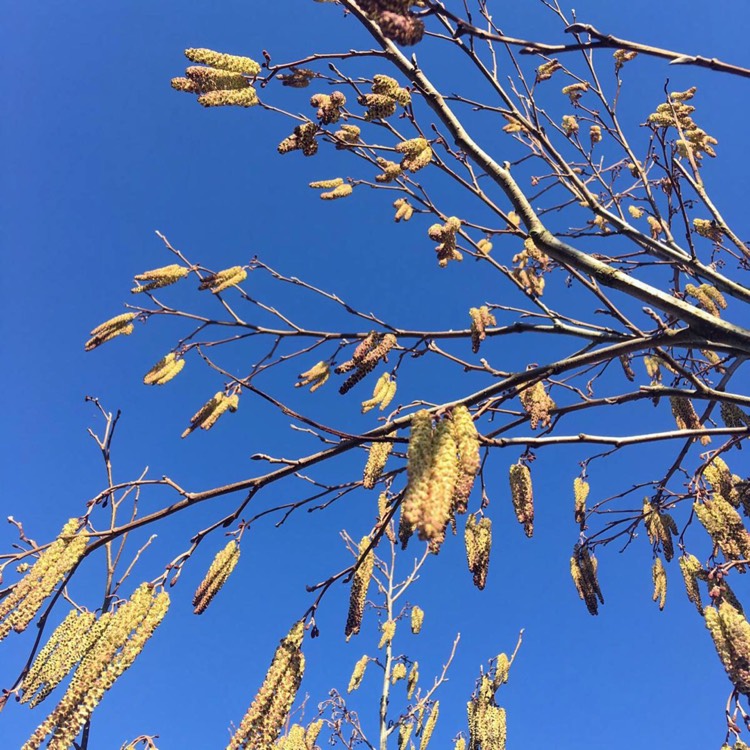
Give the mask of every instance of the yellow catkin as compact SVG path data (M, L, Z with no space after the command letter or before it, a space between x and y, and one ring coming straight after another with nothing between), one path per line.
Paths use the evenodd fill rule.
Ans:
M414 213L414 208L405 198L400 198L393 202L393 207L397 209L393 220L397 223L401 221L409 221Z
M732 474L726 463L721 457L717 455L705 467L703 473L704 478L710 483L715 493L720 495L732 505L736 508L739 504L739 497Z
M376 485L382 474L382 472L393 447L393 443L389 441L373 442L369 450L367 462L364 469L363 482L363 486L367 489L372 489Z
M424 611L417 605L412 606L410 621L412 633L416 635L420 633L424 622Z
M191 48L185 50L185 56L192 62L206 65L215 68L251 76L255 76L259 74L261 69L259 64L251 58L221 53L209 49L201 48Z
M361 561L353 576L350 594L349 607L345 629L345 634L347 642L351 636L359 633L361 626L368 589L372 575L374 563L374 553L371 548L365 555L366 550L371 544L370 538L366 536L359 542L358 557Z
M329 363L320 361L307 371L302 373L298 377L298 381L294 387L302 387L310 385L310 392L314 392L325 384L329 378L331 373L331 369Z
M391 402L395 395L396 391L396 381L391 379L390 374L386 372L379 378L374 387L372 397L362 403L361 409L362 413L366 413L375 407L379 407L380 411L384 411Z
M665 512L661 512L650 503L647 498L644 500L643 511L644 520L649 540L654 545L660 545L664 553L665 558L668 562L674 557L674 546L672 536L678 533L677 525L671 515Z
M750 625L742 614L737 609L724 600L717 609L713 607L706 607L704 611L705 622L714 642L715 647L729 678L741 694L750 695Z
M654 602L658 601L660 611L664 610L667 592L667 582L666 571L661 560L658 556L653 563L652 572L652 579L654 587L652 598Z
M471 415L467 407L462 405L454 408L451 414L451 423L458 454L458 474L454 490L453 500L455 512L461 514L466 512L471 491L480 468L479 435Z
M407 699L411 700L418 683L419 677L419 667L418 662L414 661L408 675L407 682Z
M390 511L388 492L381 492L378 497L378 525L381 526L385 523ZM389 521L385 528L385 535L392 544L396 544L396 539L393 527L393 523Z
M85 343L85 351L91 351L114 338L121 335L130 335L134 330L133 322L138 315L135 313L124 313L108 320L93 329L90 333L91 338Z
M387 620L381 624L381 637L377 648L381 649L390 646L395 635L396 629L396 620Z
M278 737L294 701L304 673L305 661L301 648L304 636L304 620L296 623L277 648L260 689L228 745L227 750L270 748Z
M496 319L487 306L482 306L478 308L474 307L470 308L469 313L471 321L471 334L472 350L475 354L479 351L481 344L486 339L486 328L496 325Z
M25 575L0 602L0 641L12 630L19 633L24 631L34 618L45 600L78 562L85 552L88 540L88 533L78 530L80 523L78 519L72 518L64 526L59 536L41 554Z
M143 381L147 385L162 385L167 383L179 374L184 367L185 363L184 358L177 358L175 353L171 352L153 366L145 375Z
M131 289L131 293L138 293L151 291L155 289L161 288L175 283L189 274L189 269L178 264L172 264L167 266L151 270L135 276L134 279L138 284L135 288ZM139 282L146 282L142 284Z
M414 726L413 722L402 722L399 728L398 745L398 750L404 750L407 748Z
M586 511L586 503L590 489L589 483L579 476L574 479L574 516L575 522L582 525L585 521Z
M442 268L446 267L449 261L461 261L463 258L462 254L457 248L457 234L462 224L461 220L454 216L452 216L443 224L436 223L429 227L428 232L428 236L433 240L439 243L435 249L438 260L438 265Z
M703 606L698 581L703 573L702 566L700 562L695 556L687 554L679 557L679 564L685 585L687 597L696 607L700 615L703 613Z
M436 701L433 706L429 716L425 724L423 729L419 748L422 750L426 750L430 742L439 714L439 701Z
M183 432L181 436L183 439L196 429L200 428L208 431L224 413L237 411L239 398L237 394L230 396L226 396L222 391L215 393L214 397L207 402L193 415L190 425Z
M598 582L597 573L598 564L596 558L585 548L575 550L570 562L571 574L580 598L584 601L590 614L598 615L598 603L604 603L604 599Z
M392 334L388 334L372 331L358 345L351 359L336 367L335 372L341 374L353 371L339 389L340 394L344 395L353 387L367 376L377 365L381 359L387 361L387 355L397 344L397 338Z
M467 518L464 538L468 567L473 576L474 583L481 591L485 587L489 566L492 541L492 524L490 518L484 517L478 520L474 514L470 514Z
M393 667L391 674L391 684L394 685L401 680L406 679L407 675L407 671L406 666L403 662L397 662Z
M521 390L519 394L520 401L530 420L531 429L536 429L539 424L543 427L549 427L551 423L551 412L556 408L556 404L547 393L542 382L538 381L532 385Z
M719 494L715 493L711 498L702 503L696 501L692 507L700 522L728 560L746 559L750 558L750 537L737 510L724 498ZM737 568L744 571L744 565Z
M533 493L530 470L525 464L514 464L510 466L509 477L512 502L518 521L523 525L526 536L530 538L533 534L534 510Z
M358 689L362 682L369 659L368 655L363 655L356 663L354 668L348 685L347 692L350 693Z
M240 548L235 540L231 540L224 548L217 553L206 574L196 591L193 598L194 613L199 615L203 613L216 595L224 585L237 564L240 554Z
M212 274L204 278L199 285L199 290L210 290L214 295L232 286L237 285L247 279L247 271L245 267L241 266L235 266Z
M221 90L211 91L200 95L197 100L199 104L205 107L238 106L247 108L255 106L259 103L257 92L251 86L241 90Z

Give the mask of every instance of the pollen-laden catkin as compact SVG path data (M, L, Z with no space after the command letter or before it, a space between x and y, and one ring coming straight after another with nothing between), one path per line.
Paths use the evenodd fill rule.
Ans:
M114 338L121 335L131 335L134 329L133 322L137 316L137 313L124 313L108 320L93 329L90 333L91 338L85 343L85 351L91 351Z
M729 402L722 402L720 409L721 418L727 428L737 427L750 426L750 418L740 407L733 403Z
M426 721L423 729L420 743L419 750L426 750L432 737L439 715L439 701L436 701L433 706L429 716Z
M436 223L429 227L428 232L428 236L433 240L439 243L435 249L438 259L438 265L442 268L446 267L449 261L463 261L463 254L457 249L457 234L462 224L461 220L456 217L449 217L445 224Z
M703 574L703 569L699 560L693 555L688 554L679 557L679 565L684 581L688 599L696 606L699 614L703 614L703 608L698 581Z
M601 126L596 125L592 125L589 130L590 140L592 146L602 141L602 133Z
M388 492L381 492L378 497L378 526L381 526L385 523L390 511ZM389 521L385 527L385 533L386 537L392 544L396 544L396 539L392 521Z
M432 150L427 140L423 138L417 138L401 142L394 147L396 151L404 155L400 164L401 169L405 171L416 172L430 164L433 154Z
M62 699L23 747L23 750L37 750L49 733L53 734L47 747L52 750L63 750L68 749L105 694L119 677L131 666L165 615L169 605L169 596L164 592L154 595L150 585L142 584L124 604L108 617L99 618L104 624L99 636L85 653Z
M364 115L365 121L371 121L381 119L385 119L395 114L398 104L396 100L386 95L371 93L358 97L358 103L366 108Z
M391 674L391 684L394 685L401 680L406 679L407 673L406 665L402 662L397 662L393 667Z
M660 545L664 553L665 558L668 562L674 557L674 546L672 536L678 533L677 525L671 515L665 512L661 512L649 502L647 498L644 499L643 512L644 522L650 543L654 545Z
M346 183L336 187L332 190L320 193L320 198L323 200L336 200L350 196L353 192L353 185Z
M203 613L216 595L224 585L237 564L240 554L240 548L235 540L231 540L224 548L217 553L206 574L196 591L193 598L194 613L199 615Z
M369 659L368 655L364 655L356 662L348 685L347 692L350 693L356 690L360 687Z
M398 750L405 750L409 746L409 742L414 726L413 722L409 721L410 722L402 722L399 728L399 733L397 745Z
M524 409L529 416L530 420L530 427L535 430L540 423L542 427L549 427L551 423L551 413L556 407L554 400L547 394L542 381L538 381L530 386L525 388L519 392L519 398Z
M484 255L489 255L493 248L493 244L487 238L481 238L477 243L477 248L480 253Z
M597 575L598 561L586 548L580 548L575 550L570 562L571 574L580 598L584 601L590 614L598 615L598 603L605 603L598 581Z
M299 374L297 383L295 383L295 387L302 387L310 385L310 392L314 392L325 384L329 378L331 373L330 365L324 361L320 361L307 371Z
M712 315L720 318L720 310L727 307L726 300L719 290L708 284L701 284L699 287L692 284L685 284L685 295L695 298L700 308Z
M496 319L487 306L482 306L478 308L474 307L470 308L469 313L471 321L471 334L472 350L475 354L479 351L481 344L486 339L486 328L492 326L496 326Z
M374 387L372 397L364 401L361 408L363 414L378 406L380 411L384 411L391 402L396 392L396 381L391 379L390 374L386 372L381 375Z
M561 69L562 67L558 60L553 58L539 66L536 71L536 82L538 83L547 80L549 80L556 71Z
M248 80L240 73L202 66L191 66L186 69L186 77L193 82L198 92L203 93L220 90L238 90L248 88L250 84Z
M259 750L271 747L278 737L294 701L304 673L305 661L301 648L304 635L304 621L300 620L293 627L277 648L264 680L256 696L228 745L226 750L239 750L244 747L250 750Z
M45 645L40 651L25 677L21 686L22 694L20 701L27 704L32 708L41 703L66 676L84 654L89 641L89 635L96 618L93 612L83 612L73 609L53 632Z
M134 279L138 284L135 288L131 289L131 293L136 293L147 292L173 284L185 277L189 274L190 269L178 264L172 264L167 266L151 270L135 276ZM143 285L139 282L145 282Z
M466 739L462 737L461 737L456 740L453 750L466 750L467 746L466 745Z
M400 164L378 156L376 160L379 167L383 172L375 176L376 182L383 183L388 183L392 182L402 175L402 169Z
M221 90L211 91L200 95L197 100L199 104L205 107L237 106L247 108L256 106L259 102L256 90L251 86L240 90Z
M468 567L473 576L473 580L478 589L483 590L485 586L489 567L492 539L492 520L485 516L478 520L474 514L470 514L467 518L464 537Z
M309 86L312 79L313 79L317 76L314 70L302 68L292 68L290 74L280 74L276 77L282 81L282 86L294 88L305 88Z
M214 295L228 288L239 284L247 279L247 271L245 267L241 266L235 266L230 268L217 272L206 277L202 280L199 286L199 290L210 290Z
M318 150L318 143L316 137L318 133L318 126L314 123L309 122L296 126L292 134L286 138L278 145L277 150L279 154L285 154L297 150L301 150L304 156L308 157L316 154Z
M336 149L340 150L349 148L357 144L360 139L361 130L358 126L346 124L340 127L340 129L334 132L333 136L336 140Z
M189 427L184 430L181 436L183 439L197 428L209 430L223 414L228 411L233 412L237 411L239 398L237 394L230 396L226 396L222 391L218 392L195 413L191 419Z
M580 477L576 477L573 484L574 488L574 521L580 525L584 525L586 512L586 504L590 489L589 483Z
M462 514L466 512L468 505L468 500L480 467L479 435L468 408L462 405L454 408L450 416L453 433L458 453L458 474L454 490L453 501L455 513Z
M144 384L149 385L162 385L170 381L180 373L185 364L184 358L177 359L176 354L171 352L158 362L148 371L144 377Z
M712 498L702 503L696 501L693 505L694 512L713 540L719 547L727 560L745 559L750 558L750 537L736 509L724 498L719 494L714 494ZM739 570L744 570L744 566L737 566Z
M723 234L723 230L715 221L697 218L693 218L693 227L696 233L717 243L721 241Z
M85 531L78 531L81 522L76 518L72 518L63 527L59 536L42 552L23 578L17 582L8 595L0 601L0 641L12 630L18 633L23 632L33 619L45 600L78 562L84 554L89 537Z
M397 223L401 221L409 221L414 213L414 207L404 198L400 198L393 202L393 207L397 209L393 220Z
M411 700L419 680L419 666L416 660L412 665L407 678L407 700Z
M380 477L393 447L393 443L388 441L381 442L373 442L369 450L368 457L364 470L363 481L364 488L369 489L373 489Z
M530 470L525 464L512 464L509 471L509 480L513 505L518 521L523 525L526 536L531 537L533 533L534 510L533 493Z
M399 533L403 549L421 517L421 507L427 500L431 465L434 448L434 431L432 425L432 417L425 409L413 415L411 422L411 428L407 453L407 486L402 503L401 518Z
M658 599L659 610L663 611L665 605L667 592L667 580L666 571L660 557L656 557L652 567L652 579L654 587L652 598L655 603Z
M316 116L321 123L325 125L337 122L341 116L340 108L346 104L346 98L344 94L338 91L334 91L330 95L321 93L311 96L310 105L317 108Z
M358 555L359 565L353 575L350 593L349 607L345 629L345 634L347 642L352 635L357 635L360 631L368 589L372 575L374 563L374 553L371 548L365 555L366 550L371 546L371 540L366 536L359 542Z
M201 48L191 48L185 50L185 55L190 61L227 71L238 73L251 76L255 76L259 74L261 70L260 65L251 58L221 53L209 49Z
M412 634L418 635L421 631L424 620L424 612L418 605L414 605L411 611L410 622Z
M731 681L740 693L750 696L750 625L742 614L730 604L724 600L717 609L709 606L705 608L704 613L705 622L714 642L718 654Z
M360 344L355 351L352 359L337 367L335 372L339 373L354 371L339 388L340 394L344 395L353 387L367 376L377 365L380 360L387 361L387 356L391 349L397 345L397 338L392 334L386 334L371 332Z
M309 187L315 189L326 189L326 190L335 188L344 184L344 180L339 177L331 179L314 181L309 183Z
M728 466L722 458L717 455L705 466L703 473L704 478L710 483L714 492L720 495L734 507L737 508L740 503L740 499L733 476Z
M377 648L380 649L390 646L395 635L396 629L396 621L389 619L381 624L380 628L381 632L381 637Z

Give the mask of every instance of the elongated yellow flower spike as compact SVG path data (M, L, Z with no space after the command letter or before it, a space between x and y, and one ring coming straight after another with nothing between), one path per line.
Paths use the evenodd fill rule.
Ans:
M451 423L453 430L453 435L458 452L458 474L454 490L453 498L454 512L460 514L466 513L468 505L468 500L480 468L479 435L470 413L467 407L460 405L453 409L451 415Z
M363 486L367 489L372 489L380 478L394 444L389 441L383 441L381 442L373 442L369 450L367 462L364 469L363 482Z
M589 483L580 477L574 478L574 516L575 522L582 525L585 521L586 511L586 503L590 488Z
M533 493L530 470L525 464L514 464L510 466L509 477L512 501L518 521L523 525L526 536L531 537L533 533L534 510Z
M324 200L335 200L353 195L353 185L346 183L336 187L332 190L320 193L320 198Z
M193 598L194 613L199 615L203 613L216 595L224 585L239 561L240 553L240 548L235 540L231 540L223 549L218 552L211 564L204 578L197 589Z
M128 335L132 334L134 327L132 323L137 316L137 313L124 313L108 320L93 329L90 333L91 338L85 343L85 351L91 351L106 342L120 335Z
M479 351L481 344L486 339L486 328L492 326L496 326L496 319L487 306L482 306L478 308L473 307L469 309L469 313L471 320L471 332L472 350L475 354Z
M385 360L391 349L397 345L397 338L392 334L385 334L373 331L365 337L356 349L351 359L336 367L335 373L340 374L355 370L346 380L339 389L340 394L345 394L375 368L381 359Z
M463 257L462 253L457 248L457 240L456 236L461 226L461 220L456 217L449 217L447 221L442 225L438 223L431 225L428 229L428 236L433 240L439 243L435 249L438 259L438 265L442 268L446 267L449 261L462 261Z
M310 122L295 126L293 133L282 141L277 148L278 153L285 154L297 150L301 150L304 156L308 157L316 154L318 150L318 143L316 137L318 130L317 124Z
M394 220L398 224L401 220L405 221L409 221L414 213L414 207L409 204L408 200L404 198L400 198L393 202L393 207L397 209Z
M436 701L424 726L422 733L419 749L422 750L426 750L430 742L439 714L439 701Z
M664 553L665 558L668 562L674 557L674 547L672 535L676 535L678 531L676 523L670 514L660 511L651 504L646 497L644 501L643 510L644 520L649 540L653 544L660 544Z
M358 689L362 682L369 659L368 655L363 655L356 663L354 668L348 685L347 692L350 693Z
M167 266L147 271L134 277L135 282L146 282L143 286L139 283L135 288L131 289L131 293L138 293L151 291L155 289L161 288L175 283L189 274L189 268L176 264L172 264Z
M711 499L701 503L697 501L693 504L694 512L703 526L728 560L746 559L750 558L750 537L737 510L720 494L714 493ZM739 565L737 570L744 570L744 566Z
M149 385L162 385L168 382L178 375L184 367L185 363L184 358L177 359L174 352L171 352L158 362L148 371L144 377L144 384Z
M395 395L396 389L396 383L390 379L390 374L386 372L382 374L374 386L372 398L362 402L361 410L363 414L379 405L381 411L385 410L392 400Z
M598 615L598 603L605 603L597 578L598 561L586 548L576 548L570 562L571 574L580 598L584 601L590 614Z
M241 90L221 90L211 91L201 95L197 99L198 103L205 107L236 106L248 108L255 106L259 103L257 92L251 86Z
M338 91L334 91L330 95L321 93L311 96L310 105L317 108L317 117L320 122L325 125L337 122L341 116L340 108L346 104L346 98L344 94Z
M538 381L520 391L519 396L522 406L529 416L531 429L536 429L539 424L543 427L549 427L551 423L551 413L556 407L554 400L547 394L542 381Z
M387 620L381 624L380 628L381 630L381 637L378 645L378 649L381 649L391 644L395 636L396 628L396 620Z
M199 285L199 290L210 290L214 295L232 286L237 285L247 279L247 271L245 267L241 266L235 266L212 274L204 278Z
M233 412L237 411L239 398L237 394L230 396L226 396L222 391L218 392L195 413L188 428L182 433L181 437L184 438L196 429L199 428L206 430L210 429L222 415L228 411Z
M350 148L358 143L360 138L361 130L358 126L345 124L339 130L335 131L333 135L336 140L336 149L339 150Z
M246 78L240 73L223 70L217 68L201 66L191 66L186 69L186 77L194 83L198 92L203 93L220 90L236 90L248 88L250 84Z
M424 620L424 612L417 604L412 607L410 619L411 625L411 630L413 634L420 634Z
M332 189L344 184L344 180L339 177L333 179L314 181L309 183L309 187L315 189Z
M392 182L402 175L402 168L400 164L381 157L378 157L376 161L382 172L382 173L375 176L376 181L380 183L388 183Z
M740 693L750 696L750 625L741 612L724 600L717 609L713 607L706 607L704 611L704 618L718 654L730 679Z
M477 521L475 514L470 514L467 519L464 536L468 567L473 576L474 585L482 591L485 587L489 566L492 541L492 526L491 519L483 517Z
M654 602L658 601L660 611L663 611L665 605L667 592L667 580L666 571L661 560L658 556L653 563L652 572L652 577L654 588L652 598Z
M411 700L419 680L419 666L417 661L414 661L408 675L407 682L407 699Z
M349 607L345 630L347 642L352 635L358 634L360 630L368 589L372 575L374 564L374 553L372 549L365 555L365 551L370 545L370 538L366 536L360 541L358 553L361 561L352 578Z
M404 155L400 164L401 169L405 171L416 172L430 164L433 156L433 151L427 140L423 138L417 138L401 142L395 146L395 150Z
M324 385L330 377L331 371L330 365L324 361L320 361L307 371L302 373L298 376L299 380L295 383L295 387L301 387L310 385L310 392L313 392Z
M251 76L255 76L259 74L261 70L260 64L250 58L221 53L209 49L201 48L191 48L185 50L185 56L192 62L206 65L215 68Z
M407 671L406 666L403 662L397 662L393 667L391 674L391 684L394 685L401 680L406 679L407 675Z
M680 569L683 576L688 599L694 604L701 615L703 614L703 608L700 591L698 584L698 580L704 575L702 566L700 562L695 556L687 554L680 557L679 560Z

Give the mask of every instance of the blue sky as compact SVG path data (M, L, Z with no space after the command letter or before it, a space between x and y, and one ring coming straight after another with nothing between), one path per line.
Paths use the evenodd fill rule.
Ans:
M38 540L49 538L103 486L103 467L86 428L102 426L85 395L99 396L107 408L124 410L115 445L115 475L120 480L135 478L144 468L196 490L251 476L260 469L250 454L301 455L317 448L269 407L248 397L210 433L178 439L191 414L223 384L194 358L180 377L161 390L141 386L143 373L170 348L180 328L160 320L89 355L82 350L89 329L122 310L133 274L172 262L153 232L159 229L192 260L216 269L247 262L254 254L282 272L303 278L405 327L464 328L468 306L495 298L495 283L470 262L444 272L437 268L422 225L392 226L390 200L361 188L353 198L328 206L306 187L309 181L349 172L344 154L278 157L274 146L291 131L287 121L258 110L208 111L169 88L169 79L184 70L184 47L207 47L255 57L266 48L276 61L370 45L351 19L342 20L338 9L306 0L271 3L139 2L110 3L1 3L5 19L1 56L7 70L0 133L5 148L0 204L4 266L0 281L4 351L2 440L3 515L13 515ZM459 539L449 539L409 597L427 612L422 636L403 636L403 648L420 661L422 675L438 671L458 631L463 637L441 704L435 748L465 728L465 707L481 662L513 646L522 627L525 641L501 703L508 709L509 749L535 745L559 748L718 747L724 739L723 705L730 686L672 563L667 609L661 614L650 600L650 550L644 537L622 554L610 547L599 558L606 601L598 618L589 617L569 578L568 560L578 532L572 521L571 483L584 452L563 448L541 451L534 467L538 525L533 541L524 537L507 498L507 467L519 454L496 456L487 472L495 537L489 583L482 594L472 588ZM357 539L371 528L376 494L359 491L324 513L298 514L280 529L261 523L244 538L241 564L214 604L201 618L191 616L191 594L223 538L207 540L173 592L171 612L138 662L109 693L95 714L93 747L113 748L141 733L161 735L160 749L224 747L230 721L240 721L262 678L277 641L310 603L304 588L349 563L337 534L344 527ZM746 82L643 60L633 64L621 106L640 123L662 98L667 76L672 90L698 84L701 124L720 141L718 160L706 168L716 203L739 226L746 215ZM630 2L626 6L579 0L578 18L620 36L745 64L749 9L736 2ZM320 639L307 643L308 673L302 688L314 706L333 687L344 690L355 660L376 647L372 616L358 639L343 645L347 590L338 586L319 613ZM223 497L168 520L135 570L133 584L153 577L186 546L194 531L233 509L236 500ZM606 495L611 489L654 474L673 452L650 448L623 454L592 472L592 491ZM416 363L404 372L404 390L427 399L456 399L484 382ZM337 326L341 315L252 274L252 293L313 326ZM532 2L517 8L499 3L494 17L509 35L557 40L555 24ZM368 429L376 418L358 416L359 392L344 401L325 394L310 409L347 429ZM11 703L0 717L2 747L19 747L44 715ZM513 341L495 355L510 370L540 359L539 340ZM30 632L2 643L3 686L17 673ZM320 479L340 482L357 476L365 453L317 470ZM101 560L95 559L82 572L93 594L73 588L73 596L84 605L98 607ZM274 87L267 100L309 115L309 94ZM311 396L291 389L297 366L286 385L272 376L264 385L295 407L308 408ZM226 351L226 366L239 375L263 350L253 344ZM283 482L258 496L263 506L301 497L300 483ZM438 57L431 73L448 88L462 85L454 69ZM354 706L366 722L376 716L366 683ZM648 412L622 413L618 430L636 429ZM187 306L204 304L184 290L164 299ZM147 512L168 500L156 491L141 500ZM11 525L0 527L0 548L6 550L15 540ZM388 71L368 61L357 66L364 76ZM494 138L498 124L477 126L485 139ZM407 569L414 549L402 555Z

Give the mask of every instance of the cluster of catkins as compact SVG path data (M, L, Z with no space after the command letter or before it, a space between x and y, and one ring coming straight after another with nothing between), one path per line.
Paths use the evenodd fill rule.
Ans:
M408 0L360 0L359 5L369 18L377 23L383 35L401 45L408 46L417 44L423 37L425 29L423 21L413 14L411 7L420 6L424 3Z
M318 736L323 726L323 719L319 719L310 723L306 728L298 724L293 724L285 736L280 738L274 746L274 750L320 750L319 746L315 744Z
M207 49L186 49L185 54L190 61L200 64L186 68L186 76L172 79L171 84L174 89L198 95L198 102L205 107L228 106L252 107L258 103L257 93L250 80L259 74L261 69L259 64L250 58L220 53Z
M542 381L538 381L532 385L524 388L519 393L519 397L522 405L529 417L531 429L536 429L539 424L543 427L549 427L551 423L551 412L557 407L554 401L548 394L544 386Z
M449 416L433 427L431 414L426 411L417 412L412 418L407 459L407 471L408 481L403 500L399 536L404 547L415 530L420 539L428 542L431 552L438 553L445 536L446 528L457 513L466 513L469 495L480 466L479 437L468 409L458 405Z
M605 602L598 582L597 573L598 562L585 546L580 548L577 544L570 562L571 574L580 598L584 601L589 612L593 615L598 615L598 604Z
M52 635L50 642L40 653L30 671L24 686L29 695L36 693L35 702L41 700L48 691L63 679L74 665L78 666L65 693L55 708L23 746L22 750L36 750L41 747L46 737L52 735L47 747L53 750L67 750L107 691L121 674L130 667L166 614L169 604L169 595L165 592L156 593L148 583L138 587L129 600L120 605L114 612L105 612L96 622L88 612L77 616L69 615Z
M271 748L279 736L294 701L304 673L305 661L301 648L304 637L304 620L299 620L293 627L277 648L263 682L256 696L228 745L227 750Z
M386 75L379 74L374 76L371 88L371 93L362 95L358 99L358 103L367 108L364 114L364 120L369 121L388 118L396 113L398 106L405 107L411 103L411 96L408 90L400 86L396 80Z
M388 353L398 343L394 334L371 331L358 345L350 359L335 368L335 373L340 374L352 372L341 386L339 392L345 394L375 368L379 361L386 358Z
M492 326L496 326L496 319L487 306L482 306L478 308L474 307L470 308L469 313L471 320L471 334L472 350L475 354L479 351L481 343L486 339L486 328Z
M479 685L467 706L469 734L468 750L505 750L507 737L506 714L505 710L497 705L495 696L497 691L508 679L510 664L508 657L503 653L498 656L492 669L487 673L481 675ZM464 740L460 739L455 746L457 750L466 750L466 744Z
M456 217L453 216L448 218L444 224L435 223L428 228L428 236L433 240L439 243L435 249L437 254L439 267L443 268L447 266L448 262L452 260L457 261L463 260L463 255L457 248L457 233L460 229L462 221Z
M238 408L239 397L237 393L228 396L224 393L219 391L195 413L191 419L190 425L183 432L181 437L185 438L196 429L199 428L206 430L210 429L223 414L227 412L236 412Z
M313 181L309 183L309 188L325 190L320 194L320 198L324 200L334 200L346 197L352 194L354 187L350 184L344 182L343 178L338 177L333 179Z

